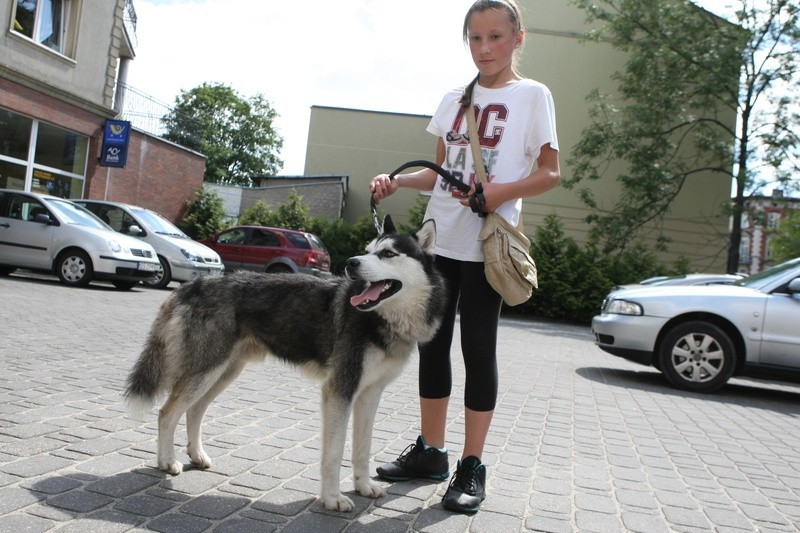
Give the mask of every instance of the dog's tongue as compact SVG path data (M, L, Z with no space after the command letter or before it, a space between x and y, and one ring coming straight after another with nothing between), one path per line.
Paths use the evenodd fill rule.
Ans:
M359 294L351 297L350 302L353 307L356 307L370 301L376 301L380 296L383 289L383 283L373 283L366 290Z

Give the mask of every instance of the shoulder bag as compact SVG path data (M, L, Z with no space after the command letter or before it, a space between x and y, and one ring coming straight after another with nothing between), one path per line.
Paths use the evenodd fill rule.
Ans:
M534 288L538 288L537 269L534 261L530 254L530 241L520 230L522 226L521 213L518 227L512 226L504 217L494 212L482 213L482 198L478 197L479 202L471 203L474 211L478 205L479 215L485 217L484 225L478 237L482 242L486 278L495 291L500 294L506 304L512 306L524 303L531 297ZM474 107L470 102L465 109L469 131L469 138L475 167L479 182L476 186L478 194L482 194L482 185L487 183L486 171L479 144Z

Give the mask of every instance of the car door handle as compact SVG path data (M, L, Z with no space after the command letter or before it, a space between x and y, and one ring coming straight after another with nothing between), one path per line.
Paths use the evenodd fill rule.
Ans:
M1 225L0 223L0 227L9 228L11 227L10 224L6 223L2 223Z

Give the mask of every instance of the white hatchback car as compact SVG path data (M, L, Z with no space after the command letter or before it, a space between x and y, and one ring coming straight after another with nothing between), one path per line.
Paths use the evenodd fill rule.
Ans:
M19 268L51 272L58 276L61 282L73 286L86 286L93 280L108 280L117 288L127 290L140 282L153 278L159 268L159 263L153 246L134 238L118 234L89 211L68 200L52 196L0 188L0 275L6 275Z
M697 392L709 392L719 389L733 376L767 377L780 380L800 381L800 257L730 284L701 286L645 286L614 291L604 300L600 314L592 319L592 329L598 346L606 352L643 364L657 367L674 387Z
M222 275L225 268L220 256L214 250L192 239L170 222L156 212L140 207L121 203L96 200L75 200L75 203L83 206L102 219L118 232L138 238L150 244L156 250L160 264L160 269L156 276L143 283L154 288L164 288L172 281L183 282L191 280L202 275Z

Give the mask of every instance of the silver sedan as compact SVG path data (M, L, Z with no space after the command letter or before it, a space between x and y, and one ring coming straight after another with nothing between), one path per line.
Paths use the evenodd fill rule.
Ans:
M613 291L603 302L601 313L592 319L592 329L598 346L609 353L643 364L657 367L674 387L697 392L711 392L720 388L733 376L769 377L774 379L800 381L800 257L728 285L690 286L654 286Z

